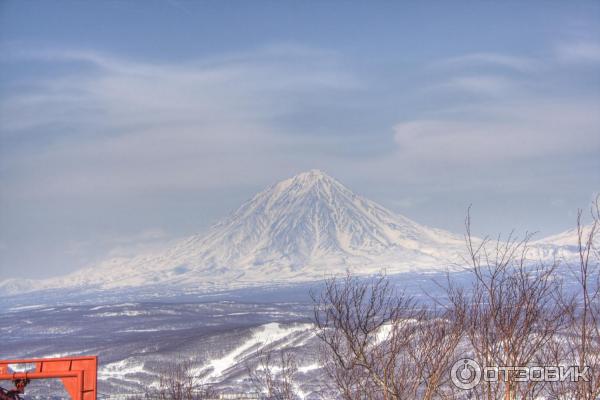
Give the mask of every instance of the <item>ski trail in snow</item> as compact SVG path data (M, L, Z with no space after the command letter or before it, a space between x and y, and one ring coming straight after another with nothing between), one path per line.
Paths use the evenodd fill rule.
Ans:
M258 349L279 341L295 333L310 330L313 324L302 324L285 327L278 323L268 323L257 328L248 340L236 348L220 358L211 360L207 365L198 369L194 372L198 374L207 370L213 371L203 379L206 382L213 382L215 378L220 378L227 370L238 364L242 356L251 349Z

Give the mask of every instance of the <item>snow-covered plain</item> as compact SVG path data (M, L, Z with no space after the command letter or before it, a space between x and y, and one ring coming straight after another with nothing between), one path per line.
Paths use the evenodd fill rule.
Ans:
M324 173L313 170L275 184L254 197L204 235L195 235L180 241L165 251L128 258L110 259L66 276L42 281L10 280L0 283L0 358L19 358L85 354L99 354L101 365L98 376L103 393L138 393L149 385L156 384L158 374L165 363L184 357L194 362L194 371L203 382L210 382L225 390L249 388L247 367L257 366L257 350L286 348L297 356L299 373L304 377L296 391L309 395L322 376L319 365L318 346L311 324L312 305L308 294L322 279L349 271L359 275L368 275L385 271L399 285L425 300L436 297L434 280L443 281L446 268L455 268L454 279L462 280L461 262L465 246L463 236L421 225L357 195ZM532 260L560 260L566 262L576 259L577 243L574 230L530 243ZM383 340L387 331L383 329L378 340Z
M53 307L31 307L26 310L0 309L1 359L50 357L87 354L98 354L100 365L98 373L100 393L141 394L148 387L157 386L161 372L172 363L185 360L193 363L192 373L201 382L210 383L225 392L253 391L247 369L257 367L259 351L266 352L281 349L295 353L303 379L298 390L308 394L319 380L314 378L318 371L317 343L310 318L311 305L306 301L297 301L285 303L254 302L253 298L244 296L240 301L233 301L238 294L228 299L209 302L178 302L160 303L152 302L93 305L57 305ZM28 395L41 395L46 398L48 393L61 394L60 385L49 386L47 381L30 386ZM27 311L27 319L20 318ZM59 328L70 327L67 332Z

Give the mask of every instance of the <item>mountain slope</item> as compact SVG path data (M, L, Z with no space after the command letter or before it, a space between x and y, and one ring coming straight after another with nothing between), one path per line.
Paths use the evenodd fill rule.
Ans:
M265 266L278 266L291 272L299 271L326 258L330 261L345 262L352 258L363 259L378 258L391 251L408 253L412 255L432 259L441 254L435 249L452 244L462 243L462 239L445 232L424 227L406 218L394 214L373 202L357 196L347 188L322 172L313 170L283 181L260 193L241 207L226 220L214 227L206 237L192 239L184 246L189 253L201 248L201 258L204 263L216 267L228 265L258 268Z
M550 260L555 259L561 262L578 262L579 240L579 234L577 228L573 228L563 232L540 239L531 243L532 247L537 258ZM582 226L582 245L586 246L586 242L592 229L592 224ZM595 234L592 246L596 249L600 249L600 235Z
M441 230L426 227L400 215L395 214L376 203L355 194L349 189L321 171L312 170L282 181L259 193L224 220L214 226L204 235L195 235L179 241L166 250L134 257L110 259L66 276L41 281L25 280L0 282L1 293L20 293L40 289L68 288L103 289L161 286L189 290L221 289L272 283L309 281L344 273L347 269L356 274L371 274L384 270L389 273L409 271L425 271L448 267L462 262L465 248L463 237ZM576 234L572 230L531 243L530 258L534 260L576 260Z
M305 281L318 279L351 270L356 273L393 272L444 267L456 262L463 247L462 237L437 229L428 228L357 195L336 180L318 170L312 170L277 183L255 196L227 218L210 229L206 235L196 235L180 241L166 251L129 258L111 259L69 275L32 284L32 288L91 287L102 289L120 287L135 287L160 284L179 285L196 288L225 288L259 283Z

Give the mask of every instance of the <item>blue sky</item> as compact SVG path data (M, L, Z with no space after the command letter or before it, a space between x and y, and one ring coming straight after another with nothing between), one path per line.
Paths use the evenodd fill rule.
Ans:
M0 277L50 276L71 271L107 256L129 255L205 229L267 185L305 170L319 167L358 192L421 223L462 233L465 210L472 203L476 233L506 232L511 229L540 231L540 236L572 228L577 207L587 207L600 187L600 2L441 2L141 1L2 1L0 5Z

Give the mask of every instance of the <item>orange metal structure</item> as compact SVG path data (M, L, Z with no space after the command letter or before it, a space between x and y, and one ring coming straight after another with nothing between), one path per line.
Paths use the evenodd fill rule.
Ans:
M97 356L83 356L81 357L51 358L45 359L0 360L0 380L37 379L47 379L56 378L61 379L66 390L73 400L97 400ZM35 369L25 372L13 372L9 366L16 364L35 364Z

